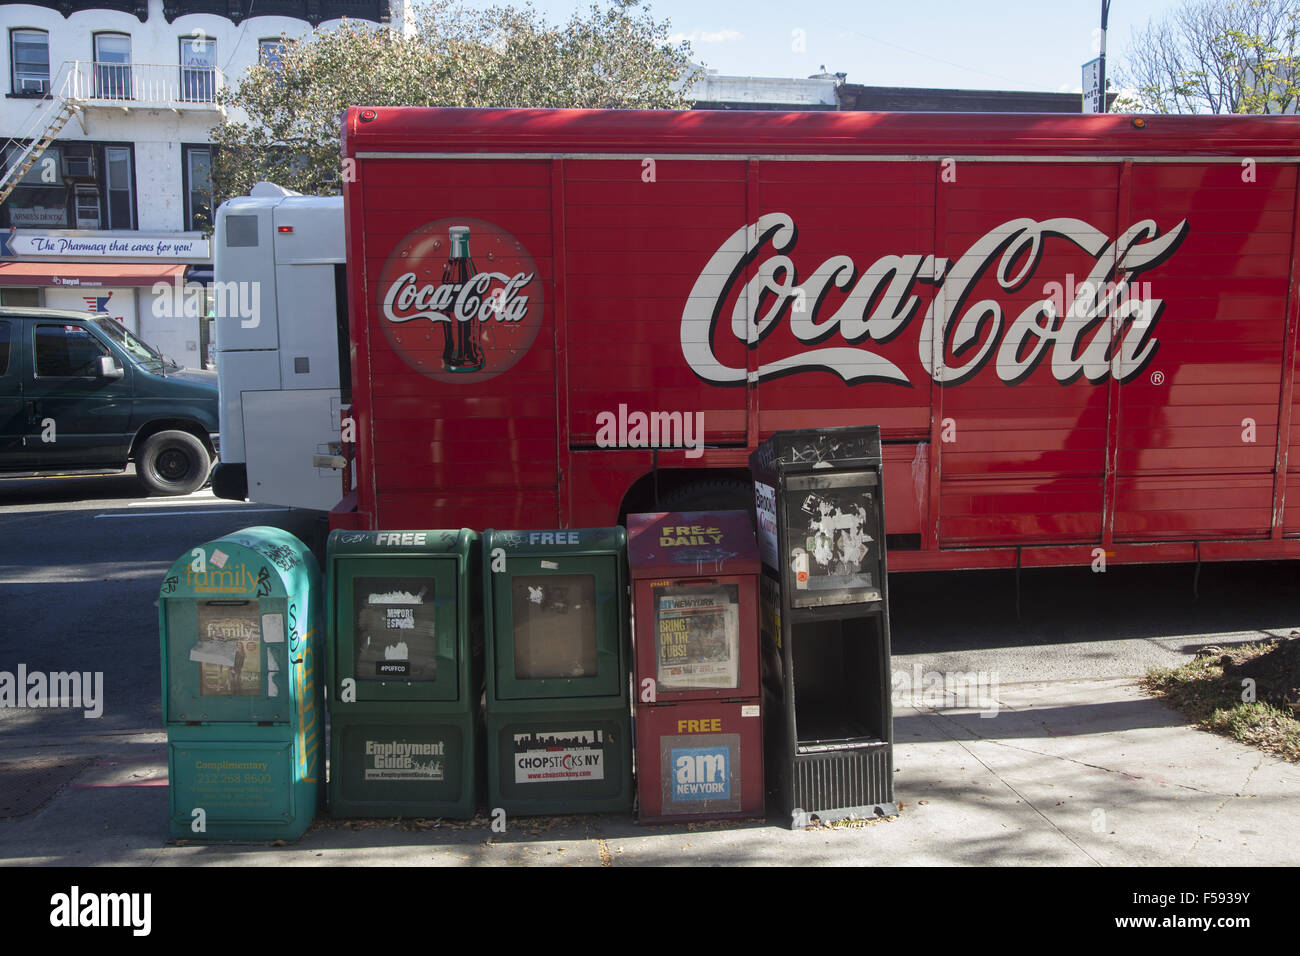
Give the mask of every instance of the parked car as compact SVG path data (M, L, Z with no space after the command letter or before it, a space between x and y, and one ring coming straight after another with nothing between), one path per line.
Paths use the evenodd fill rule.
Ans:
M188 494L205 485L217 455L218 389L215 372L182 369L110 317L34 308L0 308L0 478L121 472L133 461L139 478L152 493L168 495Z

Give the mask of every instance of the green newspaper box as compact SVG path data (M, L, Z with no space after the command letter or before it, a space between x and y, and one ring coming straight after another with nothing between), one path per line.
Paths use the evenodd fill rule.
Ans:
M626 531L619 528L542 531L486 531L484 537L484 607L487 653L486 721L489 806L520 814L628 811L632 807L629 685L630 653Z
M472 818L475 812L482 687L482 638L474 608L479 586L478 534L462 530L333 531L327 547L327 621L331 732L329 787L330 811L334 817L431 817Z
M159 604L164 720L168 737L170 828L172 838L250 842L299 838L311 823L324 793L321 636L323 632L320 570L310 550L292 534L272 527L251 527L197 547L178 558L162 581Z

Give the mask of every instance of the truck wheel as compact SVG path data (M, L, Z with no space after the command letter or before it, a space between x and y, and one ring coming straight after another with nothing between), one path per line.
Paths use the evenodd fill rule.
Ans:
M206 448L198 438L186 431L160 431L144 441L136 458L137 473L151 493L162 495L179 495L188 494L200 488L206 482L211 466L211 460Z

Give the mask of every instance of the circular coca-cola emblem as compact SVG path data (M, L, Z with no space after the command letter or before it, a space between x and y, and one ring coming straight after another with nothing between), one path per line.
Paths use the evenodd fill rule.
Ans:
M425 224L399 241L380 273L378 292L379 322L390 344L409 366L428 377L442 381L481 382L508 370L526 354L538 334L543 315L543 290L535 262L519 240L492 223L470 217L452 217Z

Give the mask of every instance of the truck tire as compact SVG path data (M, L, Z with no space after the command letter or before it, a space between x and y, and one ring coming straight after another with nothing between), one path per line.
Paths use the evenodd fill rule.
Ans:
M142 443L136 458L136 468L138 476L151 493L162 495L183 495L198 490L207 480L211 466L211 459L205 446L196 436L184 431L168 430L153 434Z

